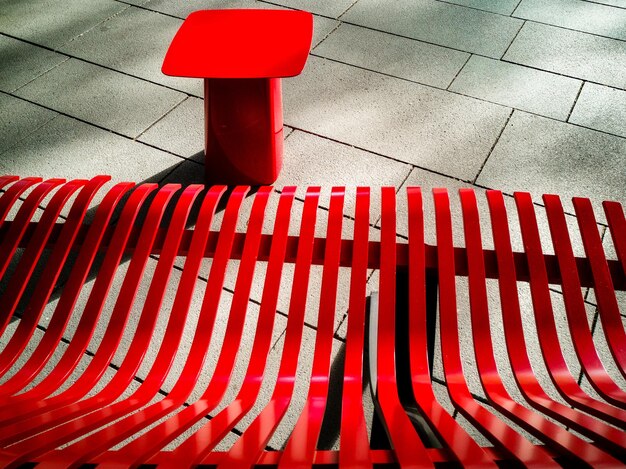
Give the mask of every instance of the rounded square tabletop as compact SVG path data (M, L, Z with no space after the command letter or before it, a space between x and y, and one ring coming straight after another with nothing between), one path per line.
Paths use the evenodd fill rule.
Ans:
M229 9L231 10L202 10L191 13L176 34L166 54L162 68L164 75L203 78L274 78L294 76L301 72L305 64L312 40L313 22L312 15L308 12L284 10Z

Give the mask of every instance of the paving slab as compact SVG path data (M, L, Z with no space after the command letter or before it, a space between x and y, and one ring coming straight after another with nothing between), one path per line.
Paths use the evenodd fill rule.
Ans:
M267 0L268 4L282 5L283 6L295 9L308 11L315 14L336 18L337 18L341 15L357 1L355 0L320 0L313 2L306 0Z
M433 0L401 0L391 3L378 0L359 0L346 14L342 15L341 20L387 32L494 58L500 58L522 26L522 20Z
M522 0L513 16L525 19L561 27L590 33L622 40L626 40L626 11L594 3L577 0L558 0L547 2L540 0Z
M593 3L608 5L626 9L626 0L584 0Z
M53 48L57 48L90 29L106 19L127 8L126 4L110 0L46 0L42 1L34 0L7 0L2 3L2 14L0 18L0 32L22 39L28 40L38 44Z
M520 0L445 0L449 3L460 5L500 14L509 15L514 11Z
M12 92L66 60L67 56L6 36L0 34L0 90L8 92Z
M469 54L377 31L348 24L342 24L315 49L315 54L389 75L445 89L449 85L468 59Z
M508 108L367 71L316 57L310 57L303 74L283 83L284 94L285 124L327 137L405 162L467 180L474 179L511 112Z
M530 112L565 121L566 120L579 92L582 82L578 80L513 64L474 55L469 60L449 88L452 91Z
M181 103L145 132L137 139L187 158L204 150L204 109L203 100L195 97L190 97Z
M70 59L17 91L17 95L56 110L125 135L132 138L138 135L185 98L184 94L123 74L75 59Z
M23 176L64 177L68 179L79 178L89 178L99 174L111 175L115 182L132 180L138 182L143 180L158 181L173 167L180 163L180 158L113 134L106 131L64 116L58 117L4 153L0 161L0 172L10 174L18 174ZM95 205L102 197L102 190L94 201Z
M319 185L326 188L334 186L346 186L347 196L344 207L344 214L354 217L357 186L368 186L372 188L371 215L375 221L380 215L380 186L400 186L412 169L409 165L377 156L361 150L310 134L296 130L285 142L283 168L275 184L276 186L295 185L303 187ZM329 208L329 195L327 190L321 202L322 206Z
M622 89L626 89L626 42L532 22L527 22L523 27L504 56L503 60L568 76L595 82Z
M7 152L22 140L37 130L47 122L55 118L59 114L23 100L0 92L0 155Z
M515 111L477 181L478 184L503 190L510 194L516 190L526 190L538 196L544 193L556 193L563 197L566 210L574 214L569 199L575 196L590 197L595 204L597 221L602 222L604 218L600 204L601 200L613 200L622 201L626 199L626 174L623 169L626 164L626 140L602 133L518 111Z
M569 122L623 137L626 137L626 91L620 90L591 83L585 83L571 115L569 119Z
M181 24L182 20L158 13L130 6L128 9L100 24L64 46L60 50L70 55L147 80L177 89L198 96L202 96L203 90L202 80L166 76L160 70L168 47Z

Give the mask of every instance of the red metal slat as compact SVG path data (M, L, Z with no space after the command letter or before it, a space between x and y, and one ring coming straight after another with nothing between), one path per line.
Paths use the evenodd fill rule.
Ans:
M459 461L466 467L487 467L494 466L494 462L486 452L482 450L460 425L448 413L438 402L433 391L428 360L428 343L426 335L426 275L424 233L424 222L421 189L416 187L407 188L409 245L409 336L411 368L414 396L426 419Z
M119 200L134 185L130 183L123 183L117 185L108 192L100 204L90 228L86 241L81 247L80 251L68 280L65 285L50 322L42 339L28 360L17 373L2 385L0 392L3 396L17 392L26 386L43 368L56 348L73 310L82 286L90 269L107 225ZM20 325L24 325L26 339L22 342L21 346L25 347L37 324L39 317L44 310L40 309L38 314L31 314L23 318ZM51 222L57 218L62 206L52 207L53 198L43 215L51 214ZM95 192L103 180L85 186L85 190ZM79 196L76 203L85 203L85 209L90 201L88 196L83 197ZM11 401L10 409L13 414L17 409ZM10 343L5 350L10 354ZM18 338L18 330L13 337Z
M611 278L591 203L589 199L579 198L572 199L577 217L585 251L591 265L594 281L594 290L603 332L606 337L609 348L620 372L626 379L626 333L624 329ZM614 239L617 239L618 252L622 255L624 234L618 234L613 230Z
M532 406L556 419L576 424L579 414L573 414L570 408L555 402L546 394L538 383L529 360L528 351L524 337L508 224L506 211L502 194L496 191L489 191L487 195L491 214L494 242L498 256L500 275L500 286L501 302L507 351L517 385L525 400ZM556 452L578 459L581 463L585 461L599 466L620 464L615 459L595 446L579 438L551 422L537 412L531 412L519 405L509 417ZM566 414L567 418L560 415Z
M173 453L173 461L180 454L192 453L194 462L200 462L206 465L206 459L210 459L214 447L252 408L259 394L271 343L284 258L290 217L290 212L295 195L295 187L285 187L282 191L276 215L274 230L275 237L273 241L271 253L265 277L264 287L254 341L244 381L238 394L230 404L200 429Z
M310 187L307 191L302 216L298 254L295 266L287 324L282 355L276 384L270 401L237 441L220 462L221 467L249 467L255 463L284 415L291 401L294 389L299 352L302 339L313 243L317 209L320 189L316 187Z
M51 179L37 185L29 195L20 207L15 217L14 221L10 222L10 227L0 246L0 276L4 276L7 268L15 253L21 239L24 235L29 222L37 208L38 205L45 196L56 187L63 183L64 179ZM7 223L5 219L9 211L22 193L31 186L41 180L34 178L24 178L13 185L0 197L0 217L3 226ZM9 322L12 313L7 309L2 308L0 311L0 334L2 334ZM7 370L0 368L0 376Z
M87 183L80 192L70 210L67 220L64 224L60 241L52 252L37 283L32 296L23 313L23 319L7 345L0 355L0 373L5 373L15 361L31 337L50 297L67 258L70 252L71 246L81 225L90 202L102 185L111 179L107 176L97 176ZM31 368L33 373L37 373L40 368L34 364L47 361L57 344L65 324L58 315L54 314L43 337L36 350L23 368ZM28 219L32 216L38 203L42 200L46 192L30 200L38 191L45 183L43 183L31 193L23 206L30 205ZM16 218L20 217L21 209Z
M397 389L395 359L395 326L396 238L396 211L395 188L383 187L382 192L380 289L379 294L377 356L377 397L383 413L385 426L391 441L398 464L402 467L429 467L433 465L424 446L400 402Z
M216 312L216 303L210 304L206 292L189 358L176 384L165 400L160 401L102 431L101 435L106 437L105 444L98 445L89 453L90 458L107 447L117 443L154 422L180 406L192 391L208 348ZM179 289L182 294L176 297L171 317L176 319L176 325L169 327L168 348L176 348L181 339L182 331L191 302L193 292L201 264L201 254L205 248L211 223L219 200L226 188L222 186L216 186L209 191L202 204L194 232L192 248L184 266ZM118 451L110 453L105 460L105 465L128 464L135 459L148 457L147 450L151 445L157 450L161 444L159 439L163 440L173 432L172 439L187 428L178 416L173 416L177 421L177 426L172 426L166 421ZM247 189L239 187L235 190L228 204L222 227L223 236L220 240L217 257L212 266L209 280L217 278L219 284L223 281L223 277L239 210ZM212 294L220 294L222 290L213 289Z
M580 281L563 209L560 198L554 195L544 195L543 200L545 205L555 252L559 260L559 264L563 279L562 288L568 325L574 347L583 371L595 390L606 400L612 404L622 408L626 408L626 393L613 380L607 373L598 354L586 318L586 311Z
M622 206L619 202L606 201L602 203L607 219L612 240L620 263L622 268L620 274L626 278L626 220Z
M41 399L53 393L71 373L75 368L80 360L93 333L94 328L103 307L105 299L120 259L134 220L146 196L158 186L150 184L144 184L132 193L119 219L113 240L103 262L86 306L82 314L74 336L62 358L46 378L29 390L1 401L3 405L10 404L0 420L0 424L7 425L38 413Z
M459 345L455 277L455 263L452 236L452 225L448 195L446 189L435 189L433 193L435 204L440 291L441 337L443 366L449 393L456 409L492 443L499 453L506 455L506 459L517 460L525 465L558 466L544 448L535 446L512 429L506 423L479 404L470 393L463 374ZM484 270L479 220L474 191L461 190L465 240L468 247L468 274L473 341L480 381L487 397L496 409L506 414L509 407L526 410L514 402L505 390L496 365L492 343Z
M32 417L21 420L7 427L0 444L6 445L26 438L81 414L86 404L78 405L74 404L88 393L105 372L118 346L140 283L158 227L168 202L180 186L176 185L166 185L157 193L144 222L141 239L131 261L103 338L97 351L85 371L70 388L55 396L36 403L40 411ZM109 386L106 390L93 397L91 402L101 397L111 400L111 394L121 393L124 389L113 389ZM24 442L21 446L27 451L33 447ZM127 366L132 366L136 360L132 360Z
M339 268L345 188L336 187L332 188L328 219L327 241L320 294L320 303L315 346L309 391L305 405L284 450L278 467L299 467L312 465L326 407L329 384L329 378L334 326Z
M32 237L29 239L18 265L0 299L4 320L0 329L4 330L6 326L6 321L12 317L26 287L45 247L51 232L64 205L74 192L87 182L83 180L75 180L63 185L54 195L43 214ZM4 386L0 389L0 393L5 393Z
M367 274L368 256L370 189L365 187L357 187L354 228L354 241L352 258L349 305L348 309L345 358L340 437L339 463L341 467L367 468L372 466L362 397L363 387L363 364Z
M531 296L537 331L543 359L551 379L557 390L566 401L575 408L579 408L600 418L607 419L620 426L624 427L623 412L596 401L584 393L573 378L563 357L556 329L543 256L532 199L528 193L517 193L515 196L525 249L529 263ZM551 400L536 381L526 388L535 390L528 393L531 401L537 402L539 409L590 438L599 446L623 455L626 442L626 435L590 417Z
M164 337L160 339L160 348L147 376L135 391L127 398L106 406L100 405L98 410L71 423L71 430L68 424L68 435L76 436L76 427L83 434L132 413L146 404L156 396L167 375L177 350L178 343L172 343L172 337L181 334L185 322L183 318L170 314ZM168 239L166 240L165 247L159 259L146 302L148 308L151 299L150 291L165 293L176 256L177 247L194 200L202 189L201 185L190 185L183 190L169 225ZM80 464L88 460L89 456L109 447L107 440L102 433L114 434L118 439L126 426L124 422L118 422L114 427L98 432L55 453L48 461L56 461L65 463ZM154 310L157 316L161 307L162 297L154 300ZM138 343L136 335L126 356L134 355L133 346ZM119 386L125 388L130 384L131 377L127 377ZM137 345L136 353L145 353L143 345ZM109 386L113 386L122 371L121 368ZM64 430L66 426L60 426L55 431Z

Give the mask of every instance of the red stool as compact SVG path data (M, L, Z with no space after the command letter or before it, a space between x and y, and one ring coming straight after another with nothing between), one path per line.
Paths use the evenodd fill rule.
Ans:
M312 39L312 15L306 12L286 10L206 10L194 12L186 19L174 38L164 60L162 70L165 75L204 78L206 182L225 184L268 184L275 181L282 165L283 133L281 78L298 75L304 67Z

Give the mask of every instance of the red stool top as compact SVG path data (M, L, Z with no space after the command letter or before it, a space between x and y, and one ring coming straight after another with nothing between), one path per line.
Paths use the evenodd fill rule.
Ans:
M166 54L162 68L165 75L201 78L274 78L294 76L301 72L305 64L312 40L313 22L312 15L307 12L286 10L229 9L231 10L203 10L194 12L188 16L175 36Z

